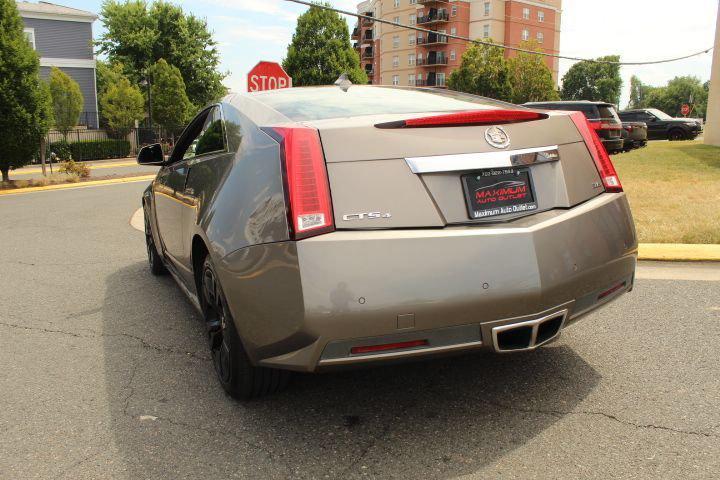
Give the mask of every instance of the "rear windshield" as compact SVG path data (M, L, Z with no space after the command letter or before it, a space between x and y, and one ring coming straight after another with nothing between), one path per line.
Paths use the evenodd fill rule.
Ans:
M307 121L367 115L457 111L490 107L518 107L510 104L472 95L448 91L404 88L352 86L345 92L338 87L298 88L277 90L252 95L253 98L272 108L294 121Z
M598 108L599 114L599 118L603 120L609 120L612 122L621 123L614 107L610 105L599 105Z

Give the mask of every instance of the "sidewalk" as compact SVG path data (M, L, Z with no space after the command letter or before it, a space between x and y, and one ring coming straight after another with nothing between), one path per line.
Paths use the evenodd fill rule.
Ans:
M90 167L92 177L103 176L136 174L139 175L147 175L158 172L159 167L155 166L142 166L137 164L134 157L121 158L82 162ZM11 180L26 180L42 177L42 169L40 165L34 164L10 172L10 176ZM53 172L57 173L60 163L53 163ZM50 165L48 163L46 169L48 176L50 173Z

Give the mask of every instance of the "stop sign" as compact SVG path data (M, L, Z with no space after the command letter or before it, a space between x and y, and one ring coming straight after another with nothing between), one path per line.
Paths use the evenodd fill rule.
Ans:
M689 105L687 104L683 104L681 107L681 113L683 116L687 116L690 112L691 110Z
M273 62L261 61L248 73L248 91L252 92L292 87L292 79L278 63Z

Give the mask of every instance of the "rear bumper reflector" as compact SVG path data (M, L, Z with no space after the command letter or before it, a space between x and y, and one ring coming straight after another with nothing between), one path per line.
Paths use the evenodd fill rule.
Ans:
M403 349L427 346L429 345L428 340L417 340L377 345L357 346L351 348L351 354L355 355L360 354L375 353L393 350Z
M597 299L600 300L607 297L612 294L625 287L627 282L623 281L622 282L603 292L598 295Z

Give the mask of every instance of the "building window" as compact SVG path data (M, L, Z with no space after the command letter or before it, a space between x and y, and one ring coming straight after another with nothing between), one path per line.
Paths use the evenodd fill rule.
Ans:
M543 11L539 11L538 10L537 15L538 22L543 23L545 19L545 14Z
M484 5L484 14L485 16L489 16L490 14L491 3L489 2L485 2Z
M416 62L416 58L415 54L410 53L412 54L408 54L408 65L413 66L414 66Z
M487 24L483 25L483 38L489 38L490 36L490 24Z
M457 28L455 27L451 27L451 32L450 30L451 35L457 35ZM444 31L441 33L445 33Z
M399 56L395 55L397 56L393 56L392 63L393 68L395 68L399 67Z
M416 18L417 18L415 14L410 14L409 17L409 25L415 25L416 23Z
M528 20L530 19L530 9L528 8L523 8L522 13L523 19Z
M441 86L439 87L445 86L445 73L440 72L442 73L436 73L436 86Z
M26 39L30 44L32 46L33 50L36 50L35 35L35 33L34 28L24 28L24 34L26 38Z
M409 4L411 5L415 5L417 2L417 0L409 0Z
M417 56L417 65L422 65L423 59L423 55L422 53L418 53Z
M522 35L521 36L523 41L527 41L529 38L529 32L527 29L523 29L522 31Z
M410 86L414 86L415 84L415 75L413 74L409 74L408 77L408 85Z
M451 8L451 16L456 16L457 14L457 5L453 5Z
M411 46L415 44L415 35L414 33L410 33L408 37L408 45L410 45Z
M400 0L394 0L394 7L397 8L400 6Z
M456 60L456 52L455 50L451 50L450 53L450 60L452 61Z
M392 85L397 86L399 85L399 75L393 75L392 80Z
M395 16L393 19L393 22L396 24L400 24L400 18L399 16Z
M544 36L543 32L537 32L537 39L538 43L542 44L544 40Z
M393 48L399 48L400 44L400 39L399 35L394 35L393 38Z

